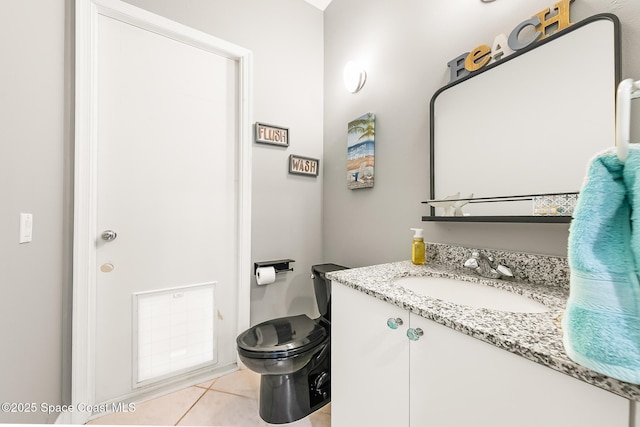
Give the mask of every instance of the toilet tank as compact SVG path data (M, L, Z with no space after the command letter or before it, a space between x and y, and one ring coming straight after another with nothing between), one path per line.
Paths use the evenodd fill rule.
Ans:
M329 264L321 264L312 266L312 275L316 300L319 312L321 316L330 321L331 317L330 299L331 295L331 281L324 276L329 272L348 269L348 267L327 263Z

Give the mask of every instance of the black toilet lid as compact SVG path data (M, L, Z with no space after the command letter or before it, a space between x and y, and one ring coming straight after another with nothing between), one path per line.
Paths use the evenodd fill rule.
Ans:
M305 315L299 315L269 320L254 326L241 334L237 338L238 349L256 358L268 358L285 357L305 351L321 343L327 336L328 332L322 325Z

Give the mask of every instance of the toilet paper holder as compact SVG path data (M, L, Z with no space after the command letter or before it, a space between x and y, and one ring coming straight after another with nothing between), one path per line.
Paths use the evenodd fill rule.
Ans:
M293 271L293 268L288 265L296 260L291 259L284 259L282 260L267 261L257 262L254 263L254 276L256 273L258 268L263 267L274 267L276 273L284 272L289 271Z

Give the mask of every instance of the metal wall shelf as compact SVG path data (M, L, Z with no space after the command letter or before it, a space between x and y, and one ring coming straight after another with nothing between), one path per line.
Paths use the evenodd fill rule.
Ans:
M506 223L571 223L572 217L568 216L552 216L547 216L423 216L421 221L446 222L483 222Z

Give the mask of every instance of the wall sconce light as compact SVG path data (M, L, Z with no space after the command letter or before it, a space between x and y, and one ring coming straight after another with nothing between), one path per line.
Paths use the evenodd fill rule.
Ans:
M344 79L345 88L351 93L355 93L362 89L366 81L366 72L362 66L354 61L349 61L345 66L343 75Z

